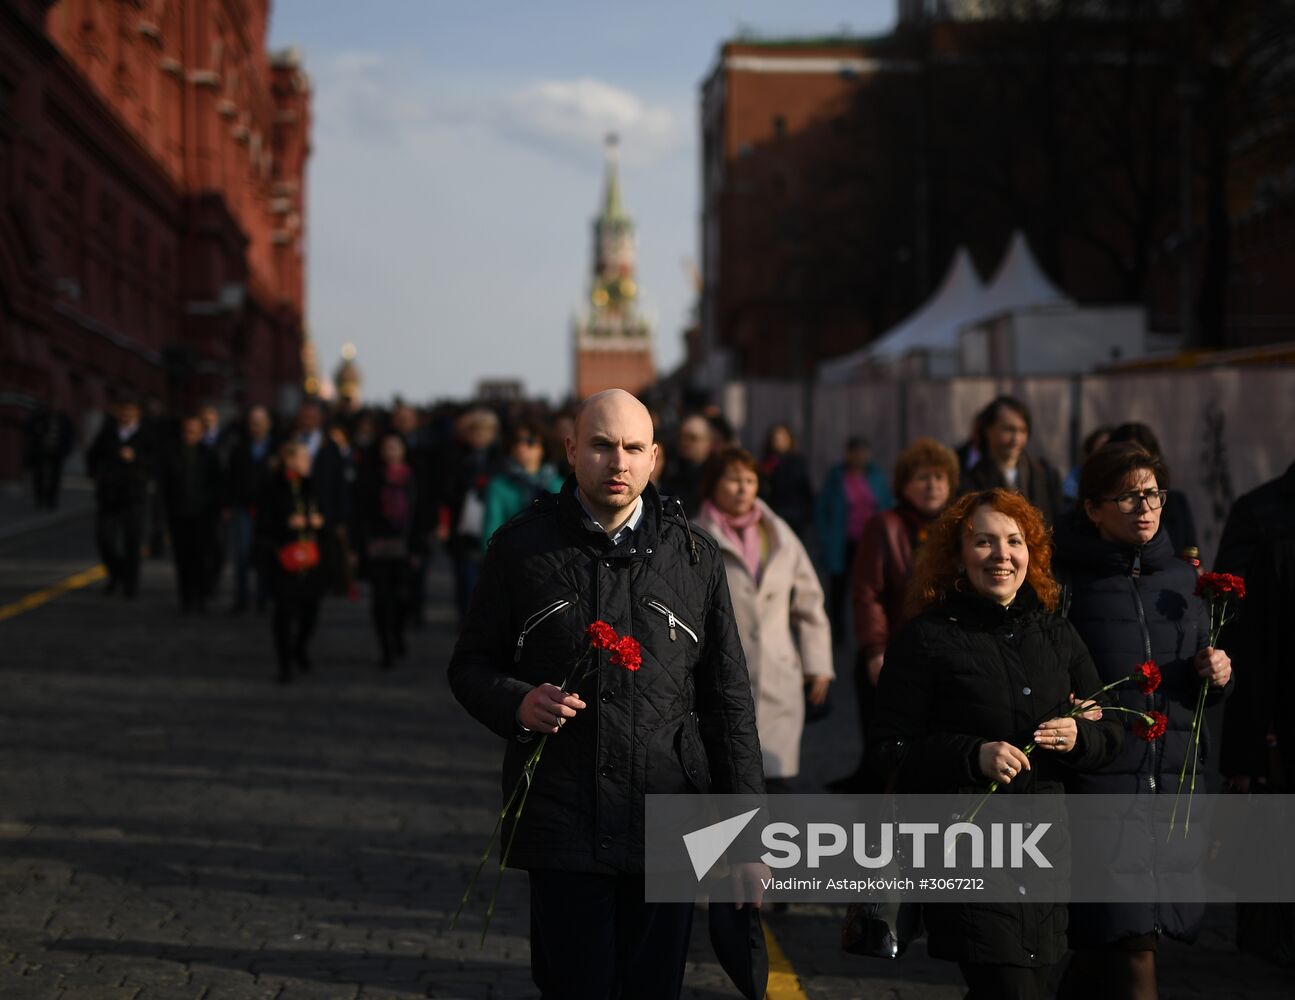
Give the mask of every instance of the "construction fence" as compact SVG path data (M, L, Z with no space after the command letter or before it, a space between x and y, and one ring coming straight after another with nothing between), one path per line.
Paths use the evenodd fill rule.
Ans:
M1196 521L1204 565L1210 567L1229 508L1235 498L1282 473L1295 459L1295 366L1242 366L1184 370L1019 378L967 377L825 385L769 380L736 382L726 385L722 404L745 446L759 452L771 424L787 423L804 450L817 484L831 464L843 456L846 439L857 434L869 439L876 461L888 470L906 443L923 434L954 446L968 438L974 414L999 393L1014 395L1030 406L1033 427L1028 451L1051 461L1064 475L1076 460L1084 435L1099 426L1139 420L1152 428L1160 441L1173 486L1186 491Z

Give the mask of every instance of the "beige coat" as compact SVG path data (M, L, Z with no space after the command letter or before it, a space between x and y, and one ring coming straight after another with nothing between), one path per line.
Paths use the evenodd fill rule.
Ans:
M715 537L723 554L734 611L748 665L757 712L757 724L766 778L786 778L798 774L805 709L803 685L807 676L833 676L831 629L826 615L822 588L807 552L793 530L762 501L757 499L765 525L771 530L770 550L758 587L742 559L736 545L719 526L704 515L697 522Z

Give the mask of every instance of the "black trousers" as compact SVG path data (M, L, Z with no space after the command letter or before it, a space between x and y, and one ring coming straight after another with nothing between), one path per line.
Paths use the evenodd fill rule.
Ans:
M277 658L281 674L290 672L294 660L304 668L309 661L308 646L317 623L322 594L317 588L307 583L279 580L275 588L273 618L273 628Z
M120 584L129 596L137 592L139 578L143 520L142 504L98 511L96 518L96 539L102 561L107 571L110 583Z
M833 641L838 642L850 635L851 609L846 599L851 589L854 556L858 545L858 539L845 541L844 564L844 571L830 574L828 593L828 613L832 629Z
M32 469L36 507L53 510L57 508L63 470L63 459L55 457L49 458L37 458Z
M676 1000L682 991L693 917L692 903L644 903L644 875L601 875L545 870L530 870L532 974L544 1000Z
M984 965L959 962L959 966L969 990L963 1000L1044 1000L1047 993L1047 985L1052 966L1032 968L1004 965Z
M400 654L404 648L404 630L411 613L416 574L408 560L403 559L373 559L369 564L372 604L372 617L384 660Z
M176 516L171 519L170 527L177 584L181 607L186 610L202 606L207 596L207 579L209 574L211 538L215 530L214 519L205 514L187 517Z

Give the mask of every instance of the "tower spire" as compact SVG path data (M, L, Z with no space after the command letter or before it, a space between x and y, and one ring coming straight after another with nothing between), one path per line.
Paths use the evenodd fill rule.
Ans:
M607 134L604 141L606 168L606 187L602 215L602 219L608 221L618 221L625 218L622 202L619 174L619 136L613 132Z

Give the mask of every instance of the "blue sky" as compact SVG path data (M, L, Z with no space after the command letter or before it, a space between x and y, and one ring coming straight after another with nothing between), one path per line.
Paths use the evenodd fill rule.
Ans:
M529 393L559 397L568 391L571 375L570 320L588 290L592 218L602 189L602 135L615 129L621 136L625 201L638 226L640 284L645 307L656 319L657 367L669 371L681 360L681 335L694 300L682 261L698 258L698 87L714 65L719 45L744 29L763 36L879 33L893 24L894 0L738 3L704 0L639 3L401 0L274 0L270 44L299 46L314 87L314 147L308 182L308 320L322 366L331 370L345 341L356 343L369 398L467 396L481 378L521 378Z

